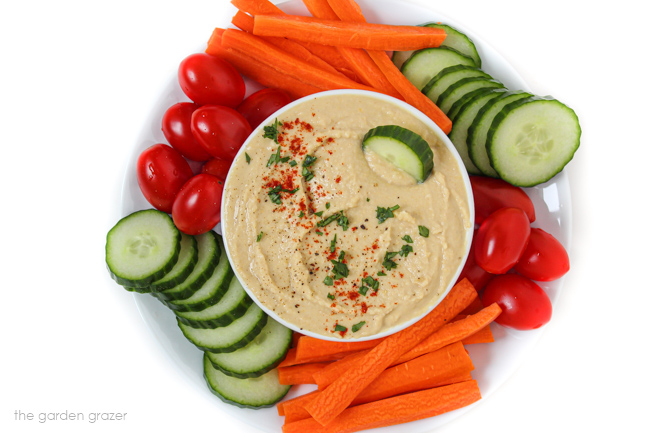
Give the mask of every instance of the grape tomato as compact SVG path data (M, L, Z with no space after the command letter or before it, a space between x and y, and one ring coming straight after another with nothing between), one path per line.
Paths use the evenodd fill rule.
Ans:
M154 208L167 213L171 213L174 201L180 189L194 174L190 166L180 153L166 144L158 143L144 150L139 156L136 163L136 175L139 187L145 198Z
M532 201L523 189L512 185L507 182L500 179L482 176L470 176L470 180L472 191L474 196L475 216L475 222L480 225L490 214L499 209L507 207L515 207L523 210L529 218L530 222L534 222L536 218L534 205Z
M188 56L180 63L178 70L178 81L182 90L191 100L200 105L215 104L236 108L244 99L246 88L244 79L232 65L221 58L204 53L196 53Z
M174 222L178 229L187 234L192 235L198 235L206 232L214 228L220 221L221 204L223 189L223 181L216 177L209 174L200 173L194 176L186 182L178 193L173 205L171 214Z
M236 109L245 117L253 130L266 119L279 109L292 102L292 98L283 90L274 88L264 88L248 96Z
M528 244L517 264L514 269L522 275L537 281L553 281L565 275L570 270L570 263L568 253L562 244L553 236L547 232L539 228L532 228Z
M532 280L517 274L505 274L496 276L488 282L481 296L482 301L485 306L496 302L501 307L502 311L495 321L504 326L520 330L530 330L539 328L550 321L552 314L552 305L550 299L544 290Z
M194 111L199 108L198 104L191 102L179 102L169 107L163 115L162 120L162 131L169 144L178 151L186 158L197 162L207 161L211 156L197 141L191 131L191 118Z
M484 220L477 230L474 245L474 258L477 264L486 271L493 274L503 274L510 270L516 264L526 248L530 234L530 222L525 212L518 208L503 208L494 212Z
M241 146L248 137L252 131L251 127L246 120L239 112L232 108L219 105L206 105L199 108L193 113L191 121L191 127L193 135L206 151L214 158L229 160L233 160Z
M215 158L212 158L205 163L202 167L200 172L210 174L217 177L223 181L225 181L228 172L233 161L228 160L224 160Z

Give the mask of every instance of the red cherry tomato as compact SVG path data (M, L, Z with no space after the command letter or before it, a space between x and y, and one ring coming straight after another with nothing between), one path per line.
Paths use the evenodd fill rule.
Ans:
M253 130L262 122L277 110L292 102L292 98L287 93L280 89L272 88L264 88L248 96L237 108L237 109L248 121Z
M192 235L196 235L204 233L214 228L220 220L221 203L223 190L223 182L216 177L208 174L197 174L185 183L178 193L171 212L174 223L178 229L187 234Z
M200 172L213 175L225 182L226 177L232 163L232 161L212 158L203 165Z
M458 279L459 281L466 277L470 281L477 291L481 291L494 275L486 271L477 264L474 255L474 247L476 236L476 230L473 238L471 248L463 269L460 274Z
M500 208L509 207L516 207L525 211L531 223L536 219L535 209L532 201L523 189L512 185L500 179L482 176L469 176L474 197L475 215L475 223L480 224L492 213Z
M164 114L162 120L162 131L169 144L181 153L186 158L198 162L206 161L210 158L210 154L197 142L191 131L191 118L194 111L199 108L199 105L191 102L180 102L169 107Z
M165 144L156 144L144 150L139 156L136 165L137 181L142 192L147 201L157 209L170 214L175 198L181 188L193 175L191 167L181 154L171 147Z
M531 228L530 238L527 246L514 269L522 275L537 281L551 281L559 278L566 274L570 268L570 263L568 253L561 243L552 235L539 228Z
M495 302L501 307L502 313L497 317L496 322L504 326L520 330L529 330L539 328L550 321L552 314L552 304L547 294L541 287L531 280L518 274L506 274L496 276L486 285L481 298L485 306Z
M530 234L530 222L525 212L518 208L502 208L491 214L478 228L474 243L474 252L476 263L486 271L495 274L503 274L512 268L519 260L527 245Z
M245 95L246 86L242 76L231 64L221 58L204 53L196 53L187 57L180 63L178 71L178 81L183 92L193 101L200 105L213 104L235 107L241 103Z
M252 131L250 126L246 120L239 112L232 108L218 105L207 105L199 108L193 113L191 123L192 132L196 139L211 156L220 159L233 160L241 146Z

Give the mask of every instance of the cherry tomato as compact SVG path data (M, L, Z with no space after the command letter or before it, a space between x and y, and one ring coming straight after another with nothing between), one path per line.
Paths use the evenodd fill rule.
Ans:
M494 275L486 271L477 264L474 255L474 247L476 236L476 230L475 233L470 250L470 252L465 263L464 267L459 276L458 280L466 278L470 281L477 291L482 290L487 283Z
M246 86L242 76L231 64L221 58L204 53L196 53L187 57L180 63L178 71L178 81L183 92L193 101L200 105L214 104L235 107L241 103L245 95Z
M178 229L187 234L192 235L196 235L204 233L212 229L219 223L220 219L221 204L223 189L223 182L216 177L209 174L202 173L194 176L186 182L178 193L171 212L174 223Z
M264 88L248 96L237 108L237 109L248 121L253 130L262 122L277 110L292 102L292 98L287 93L280 89L272 88Z
M210 154L197 142L191 131L191 118L194 111L199 108L199 105L191 102L180 102L169 107L164 114L162 120L162 131L169 144L181 153L186 158L198 162L206 161L210 158Z
M530 234L530 222L525 212L518 208L502 208L492 213L478 228L474 243L474 252L476 263L486 271L495 274L503 274L512 268L519 260L527 245Z
M530 238L527 246L514 269L522 275L534 280L541 281L551 281L559 278L566 274L570 268L570 263L568 253L561 243L554 236L539 228L531 228Z
M233 160L241 146L252 131L251 127L246 120L239 112L232 108L218 105L207 105L201 107L194 112L192 116L191 125L192 132L196 139L211 156L220 159Z
M552 314L552 304L547 294L541 287L531 280L518 274L506 274L496 276L486 285L481 298L485 306L495 302L501 307L502 313L497 317L496 322L504 326L520 330L527 330L539 328L550 321Z
M147 201L157 209L170 214L175 198L181 188L193 175L191 167L178 151L165 144L156 144L144 150L139 156L136 165L137 181L142 192Z
M226 177L232 163L233 162L229 160L225 160L214 158L212 158L205 163L201 168L201 172L213 175L225 182Z
M480 224L492 213L500 208L509 207L516 207L525 211L531 223L536 219L535 209L532 201L523 189L512 185L507 182L500 179L482 176L469 176L474 197L475 215L475 223Z

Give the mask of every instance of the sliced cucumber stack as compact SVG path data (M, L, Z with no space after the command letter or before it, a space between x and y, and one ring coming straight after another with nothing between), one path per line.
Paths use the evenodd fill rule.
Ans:
M113 279L128 290L146 293L150 291L150 284L161 278L173 269L178 259L181 249L181 233L175 226L170 216L163 212L151 208L133 213L121 219L107 234L105 252L106 263L110 274Z
M227 257L222 237L213 231L194 236L183 234L174 225L170 216L158 210L151 209L136 212L120 220L108 233L106 244L106 262L111 276L128 290L151 294L157 298L175 314L178 326L185 337L204 353L204 375L209 388L224 401L241 407L256 408L273 405L285 395L291 386L279 385L276 367L285 357L292 341L292 331L271 318L250 298L235 275Z
M513 102L505 106L495 117L490 127L487 138L487 151L491 165L501 178L514 185L525 187L536 185L547 181L560 172L573 157L580 143L581 130L576 113L564 104L552 98L534 97Z
M423 182L431 173L433 169L433 153L428 143L419 135L412 131L397 125L382 125L369 130L365 135L362 141L362 145L364 149L374 152L400 169L412 176L418 182Z
M453 123L449 136L459 153L468 173L500 178L519 186L533 186L547 181L562 170L572 158L580 143L581 128L574 111L552 97L539 97L524 91L512 91L499 81L480 69L482 63L476 47L469 37L456 29L441 23L431 23L425 25L444 29L447 33L445 43L440 47L394 53L393 60L407 78L439 107ZM500 89L498 97L493 89Z

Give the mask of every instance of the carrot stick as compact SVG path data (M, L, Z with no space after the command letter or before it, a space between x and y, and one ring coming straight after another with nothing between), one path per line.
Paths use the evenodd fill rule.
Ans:
M369 56L367 52L361 49L337 46L339 52L352 68L361 82L377 89L381 89L385 93L397 98L402 99L400 95ZM326 0L303 0L303 2L314 18L333 20L338 20L338 17Z
M326 20L310 17L283 14L285 15L255 15L255 21L254 34L262 36L280 36L302 41L310 41L326 45L343 46L373 50L393 51L398 50L414 50L429 47L438 47L444 40L447 34L441 29L419 26L392 25L354 22L345 22L337 20Z
M317 391L311 391L311 392L279 402L276 406L279 415L285 417L284 424L311 417L304 407L306 403L314 399L317 395Z
M322 426L315 418L308 418L283 425L283 433L345 433L400 424L434 416L467 406L481 399L480 391L476 382L473 380L401 395L345 409L339 416L326 426Z
M285 367L298 364L295 362L296 354L296 348L292 346L287 352L284 359L278 366L279 367Z
M346 60L342 58L336 47L317 44L310 41L293 41L301 44L314 55L330 65L351 79L356 80L356 76L352 71ZM284 15L285 13L279 7L267 0L231 0L231 3L237 8L240 13L245 13L251 16L263 14Z
M382 72L388 80L406 102L418 109L426 115L440 127L446 135L451 131L452 123L445 113L434 103L408 80L394 64L385 51L375 50L368 51L368 54L376 65ZM332 9L340 19L346 22L362 24L367 22L358 4L353 0L327 0Z
M382 339L356 342L333 341L323 340L307 336L303 336L298 341L296 355L296 362L301 363L332 360L339 359L350 353L361 350L375 347Z
M321 87L317 87L311 84L306 83L299 79L262 62L250 55L235 49L224 47L220 42L219 30L224 29L215 29L206 50L206 53L220 57L226 60L230 63L242 74L266 87L271 87L283 89L294 99L313 94L328 89Z
M429 335L439 329L454 317L475 299L477 292L468 280L465 279L457 283L433 311L417 322L403 330L389 336L368 352L353 369L349 369L340 376L330 385L319 393L317 397L306 405L307 410L321 425L326 425L339 415L357 396L368 385L397 359L417 345Z
M423 341L412 349L395 360L391 365L396 365L410 360L422 355L439 349L447 345L464 340L481 329L486 327L500 314L501 310L497 304L493 304L476 314L447 324L437 331L432 333ZM313 375L319 389L325 389L346 371L355 369L359 363L363 362L363 356L370 351L366 350L353 353L333 363Z
M486 325L486 326L480 329L480 330L469 336L464 338L461 340L464 345L478 344L485 343L491 343L495 341L490 325Z
M283 385L316 384L312 375L329 364L326 362L320 362L318 363L308 363L289 366L277 367L278 373L279 383Z
M340 74L331 73L284 52L261 38L243 31L229 28L224 31L221 38L221 45L228 48L236 49L265 64L281 73L289 75L312 86L328 90L346 88L366 90L374 90L369 87L358 83Z

